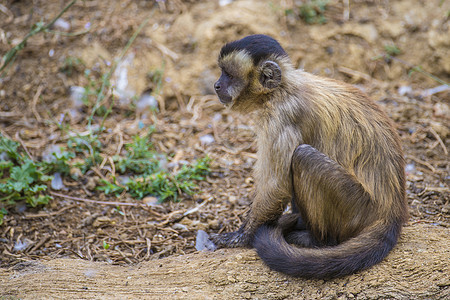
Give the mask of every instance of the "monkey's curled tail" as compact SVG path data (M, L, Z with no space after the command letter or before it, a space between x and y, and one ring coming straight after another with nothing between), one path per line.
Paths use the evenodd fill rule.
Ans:
M356 272L370 267L376 264L385 258L389 252L396 244L402 227L402 222L395 222L388 224L378 223L364 230L359 235L336 246L320 248L301 248L287 243L283 236L281 228L264 225L259 228L256 234L253 246L256 248L258 254L269 267L277 271L293 276L298 277L324 279L334 278L349 275Z

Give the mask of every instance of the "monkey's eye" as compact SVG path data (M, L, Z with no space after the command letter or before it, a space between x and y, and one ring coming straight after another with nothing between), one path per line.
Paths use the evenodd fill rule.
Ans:
M233 79L233 76L229 73L225 71L223 71L224 73L230 80Z

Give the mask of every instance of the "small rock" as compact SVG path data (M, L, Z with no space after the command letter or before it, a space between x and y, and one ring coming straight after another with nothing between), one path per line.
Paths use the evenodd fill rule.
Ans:
M74 179L76 180L82 177L83 175L83 174L79 168L75 167L71 167L70 172L70 176Z
M408 164L407 164L405 168L405 172L408 173L413 173L416 169L415 170L415 165L412 163Z
M143 93L140 98L137 102L136 104L136 108L139 110L143 110L147 108L156 108L158 107L158 103L155 97L148 93Z
M236 204L237 200L237 197L233 195L230 195L228 199L228 202L229 200L230 204L234 204L232 205Z
M93 177L88 177L88 180L85 186L88 190L94 190L96 188L97 184L99 181L99 177L97 176L91 176Z
M158 205L159 203L159 199L157 197L151 196L147 196L142 199L142 201L145 205L150 206Z
M82 100L84 96L85 92L85 88L80 86L71 86L70 89L70 98L72 101L72 107L75 108L81 108L84 104Z
M225 6L230 4L234 1L232 0L219 0L219 5L221 6Z
M207 145L211 144L215 141L214 137L210 134L205 134L207 135L200 136L199 140L202 145Z
M53 190L60 190L64 188L65 187L62 180L61 175L59 172L57 172L53 174L53 178L51 182L51 186Z
M188 227L185 225L178 223L176 223L171 227L175 230L182 231L188 231Z
M69 23L63 19L59 18L60 19L57 19L53 25L57 28L61 30L68 31L69 31L71 27Z
M84 274L86 277L90 278L94 278L97 274L98 273L97 270L91 269L89 269L85 271Z
M99 227L103 225L111 223L112 220L109 217L105 216L101 216L97 218L96 219L93 223L93 227Z
M205 231L201 230L200 229L197 233L196 240L196 244L195 246L196 250L201 251L203 250L212 251L216 250L217 248L213 242L209 240L209 236Z
M410 86L400 86L398 89L398 94L402 96L407 95L405 94L410 94L412 91L412 87Z
M5 152L1 152L0 155L0 160L6 161L9 160L8 154Z
M433 107L434 115L438 117L443 117L450 116L450 110L449 106L445 103L437 102Z
M59 146L55 145L50 145L43 151L42 155L42 159L46 162L52 162L56 160L56 157L52 153L59 154L61 153L61 149Z
M14 245L13 251L14 250L16 252L22 251L28 248L33 242L30 240L26 238L23 241L19 240L18 239Z

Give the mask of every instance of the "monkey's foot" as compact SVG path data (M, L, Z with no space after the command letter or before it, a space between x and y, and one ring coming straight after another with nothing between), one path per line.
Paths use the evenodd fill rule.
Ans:
M212 242L219 248L224 248L247 247L251 247L252 239L252 237L244 232L240 231L239 231L234 232L217 234L213 233L209 234L209 237Z

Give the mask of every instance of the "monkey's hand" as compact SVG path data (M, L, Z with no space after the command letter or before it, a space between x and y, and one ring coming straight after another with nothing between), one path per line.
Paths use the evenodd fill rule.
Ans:
M219 248L229 248L242 247L246 247L250 248L253 240L253 235L247 233L242 228L237 231L233 232L216 234L214 233L209 234L210 240Z

